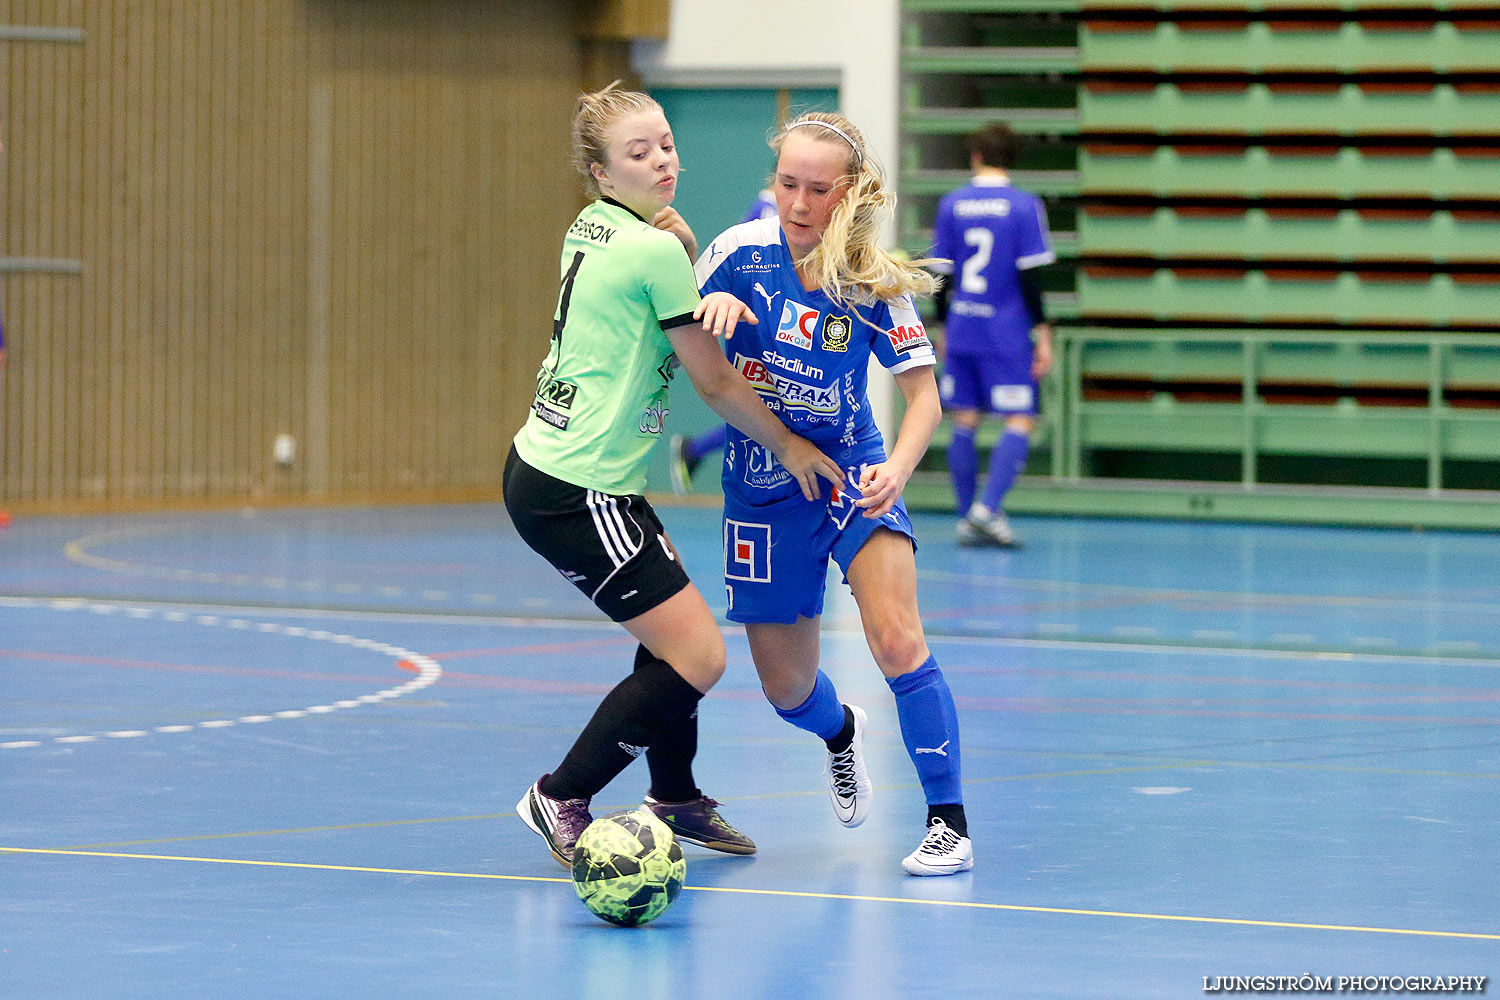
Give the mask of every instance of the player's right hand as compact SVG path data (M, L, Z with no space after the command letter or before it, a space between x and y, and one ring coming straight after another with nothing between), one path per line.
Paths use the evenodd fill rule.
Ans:
M717 291L710 293L701 300L693 315L695 319L701 318L703 330L726 340L732 338L737 323L742 320L756 326L759 321L750 307L729 292Z

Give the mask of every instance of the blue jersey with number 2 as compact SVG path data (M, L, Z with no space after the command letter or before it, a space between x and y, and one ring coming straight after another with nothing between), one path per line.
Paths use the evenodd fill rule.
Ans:
M1019 272L1055 261L1050 245L1044 206L1034 194L1015 188L998 178L980 177L967 186L944 196L940 201L935 224L934 256L953 261L952 290L946 327L946 349L950 354L1015 353L1019 345L1029 352L1031 322L1021 290Z

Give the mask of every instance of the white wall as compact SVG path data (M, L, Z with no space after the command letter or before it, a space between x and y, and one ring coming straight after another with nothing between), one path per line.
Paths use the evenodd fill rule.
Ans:
M836 86L840 89L841 110L863 131L867 143L894 186L897 171L899 0L672 0L670 34L666 42L636 42L633 51L633 64L645 84L786 86ZM888 443L893 440L893 383L889 378L871 378L871 401Z
M812 82L840 87L844 111L865 134L868 145L889 172L895 173L897 145L897 75L899 10L897 0L672 0L670 35L666 42L638 42L634 48L635 67L648 83L687 75L709 85L713 78L763 80L763 85L776 86L779 77L810 73Z

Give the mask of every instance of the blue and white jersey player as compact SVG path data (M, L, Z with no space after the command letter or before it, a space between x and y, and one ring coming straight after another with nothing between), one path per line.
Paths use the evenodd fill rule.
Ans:
M942 417L932 347L912 305L912 294L932 294L935 278L882 249L876 241L893 199L857 128L843 115L811 111L788 124L770 142L778 157L772 184L778 215L736 226L717 237L696 263L704 318L723 339L727 356L777 417L845 470L843 485L808 500L767 451L731 428L724 452L724 564L730 619L743 623L762 689L780 717L825 743L830 796L839 823L859 826L869 814L874 791L861 747L868 720L865 709L844 703L830 677L819 668L821 615L829 559L837 563L860 611L870 652L893 695L903 740L923 788L928 814L922 843L901 864L912 875L952 875L974 866L963 799L958 718L952 693L925 639L918 609L913 530L900 496ZM887 453L867 398L867 374L872 355L891 372L907 407Z
M879 520L853 519L861 470L887 458L868 398L868 360L872 353L892 374L935 365L935 354L909 296L897 302L850 307L836 302L821 289L804 289L776 216L735 226L718 237L700 257L696 269L702 294L724 290L752 307L759 322L754 326L742 323L725 343L726 355L788 427L809 440L848 471L847 487L828 498L826 511L810 511L794 481L762 446L730 427L722 476L726 502L726 557L741 576L727 575L732 620L763 620L774 604L776 620L793 621L799 613L812 618L822 611L822 577L790 570L772 585L769 563L762 556L771 519L792 518L832 540L832 556L845 567L864 540L881 524L910 536L913 530L900 498ZM798 545L799 552L776 550L776 560L798 556L826 559L828 554ZM795 594L788 587L804 583L808 592Z

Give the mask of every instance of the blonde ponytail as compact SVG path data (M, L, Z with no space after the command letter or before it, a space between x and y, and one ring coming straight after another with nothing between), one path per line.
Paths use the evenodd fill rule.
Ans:
M800 269L829 296L844 304L870 304L877 300L891 303L904 295L931 296L938 285L933 275L921 268L932 260L902 261L879 245L883 225L894 211L896 197L887 187L883 171L869 154L860 131L843 115L816 112L802 114L779 132L770 145L779 154L789 132L800 128L814 140L839 144L849 151L842 184L846 185L845 193L834 208L819 244L801 262Z

